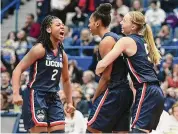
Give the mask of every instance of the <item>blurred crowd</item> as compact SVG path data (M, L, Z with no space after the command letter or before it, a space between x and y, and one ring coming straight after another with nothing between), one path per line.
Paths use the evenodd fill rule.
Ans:
M92 57L92 62L87 70L79 66L78 65L77 60L69 60L69 72L72 84L72 94L74 105L77 109L72 115L65 112L67 125L66 126L66 133L84 133L86 127L85 123L89 113L92 105L91 100L98 84L98 78L94 73L97 62L97 51L98 45L101 39L97 36L92 36L88 28L88 21L91 14L100 3L107 2L112 3L113 7L111 14L112 18L110 28L112 32L116 33L122 37L120 21L121 22L124 15L129 11L139 11L146 15L146 21L152 28L156 44L162 55L162 61L160 65L154 67L157 73L165 96L164 110L169 114L164 115L173 122L178 124L178 61L175 61L175 57L178 57L178 0L105 0L36 0L36 14L27 13L25 24L17 33L13 31L9 32L6 41L1 44L1 111L14 111L14 106L12 103L12 93L11 78L13 70L19 62L30 49L36 41L40 33L40 25L44 17L49 14L57 16L62 20L65 25L65 38L63 44L66 53L70 56L88 56ZM21 77L21 92L26 89L29 77L29 70L26 70ZM67 49L68 46L78 46L82 47L89 46L93 46L93 49L87 49L82 51L82 52L77 49ZM58 92L65 108L65 96L62 85L59 82L61 90ZM178 125L177 126L170 124L166 131L178 128ZM1 2L3 7L12 0L2 0ZM10 9L7 13L6 11L4 18L8 17L8 14L13 13L14 9ZM21 0L21 4L28 4L25 0ZM168 47L177 47L175 50Z

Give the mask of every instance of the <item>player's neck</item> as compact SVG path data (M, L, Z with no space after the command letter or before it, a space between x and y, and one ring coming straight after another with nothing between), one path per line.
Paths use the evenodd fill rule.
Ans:
M139 33L135 31L131 31L130 34L137 34Z
M51 37L50 38L50 39L52 43L53 49L56 49L58 46L60 42L60 41L55 39Z
M101 38L107 33L111 31L107 28L102 28L100 31L99 29L100 33L99 31L99 35Z

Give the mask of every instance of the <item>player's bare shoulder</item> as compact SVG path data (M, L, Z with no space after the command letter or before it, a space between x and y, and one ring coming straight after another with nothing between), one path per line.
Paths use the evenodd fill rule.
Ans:
M37 53L41 55L45 54L45 49L41 43L38 43L33 46L34 51L33 49L34 52L39 52Z
M31 51L31 55L32 53L33 55L39 57L37 58L41 58L44 57L46 49L45 51L45 49L41 43L38 43L34 45L30 51Z
M120 42L125 45L134 44L135 44L135 41L130 37L123 37L121 38L120 38L119 42Z
M104 46L105 47L109 46L109 47L114 45L116 42L113 37L109 36L105 37L102 41L101 39L100 46Z

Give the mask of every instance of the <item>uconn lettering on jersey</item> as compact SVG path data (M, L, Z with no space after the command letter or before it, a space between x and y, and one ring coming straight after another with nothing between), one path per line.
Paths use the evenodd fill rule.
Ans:
M61 67L62 69L62 62L53 61L47 60L46 60L46 66L57 67Z

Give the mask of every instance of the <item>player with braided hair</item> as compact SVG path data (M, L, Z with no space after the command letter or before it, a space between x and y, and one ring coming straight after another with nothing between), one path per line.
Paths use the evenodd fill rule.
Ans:
M51 133L64 133L64 127L65 123L63 106L60 100L58 93L60 89L59 84L60 78L62 75L62 80L64 91L66 95L67 107L67 112L72 113L75 109L72 104L71 86L69 78L68 69L68 59L66 54L63 50L61 46L62 46L62 42L64 38L64 25L60 19L54 16L48 15L43 21L41 27L41 32L36 44L32 48L19 63L13 72L12 80L13 92L13 102L18 105L22 105L23 103L22 111L24 119L24 123L25 129L29 130L32 133L50 132ZM23 100L19 93L20 87L20 80L21 74L30 66L30 79L27 88L23 94Z

